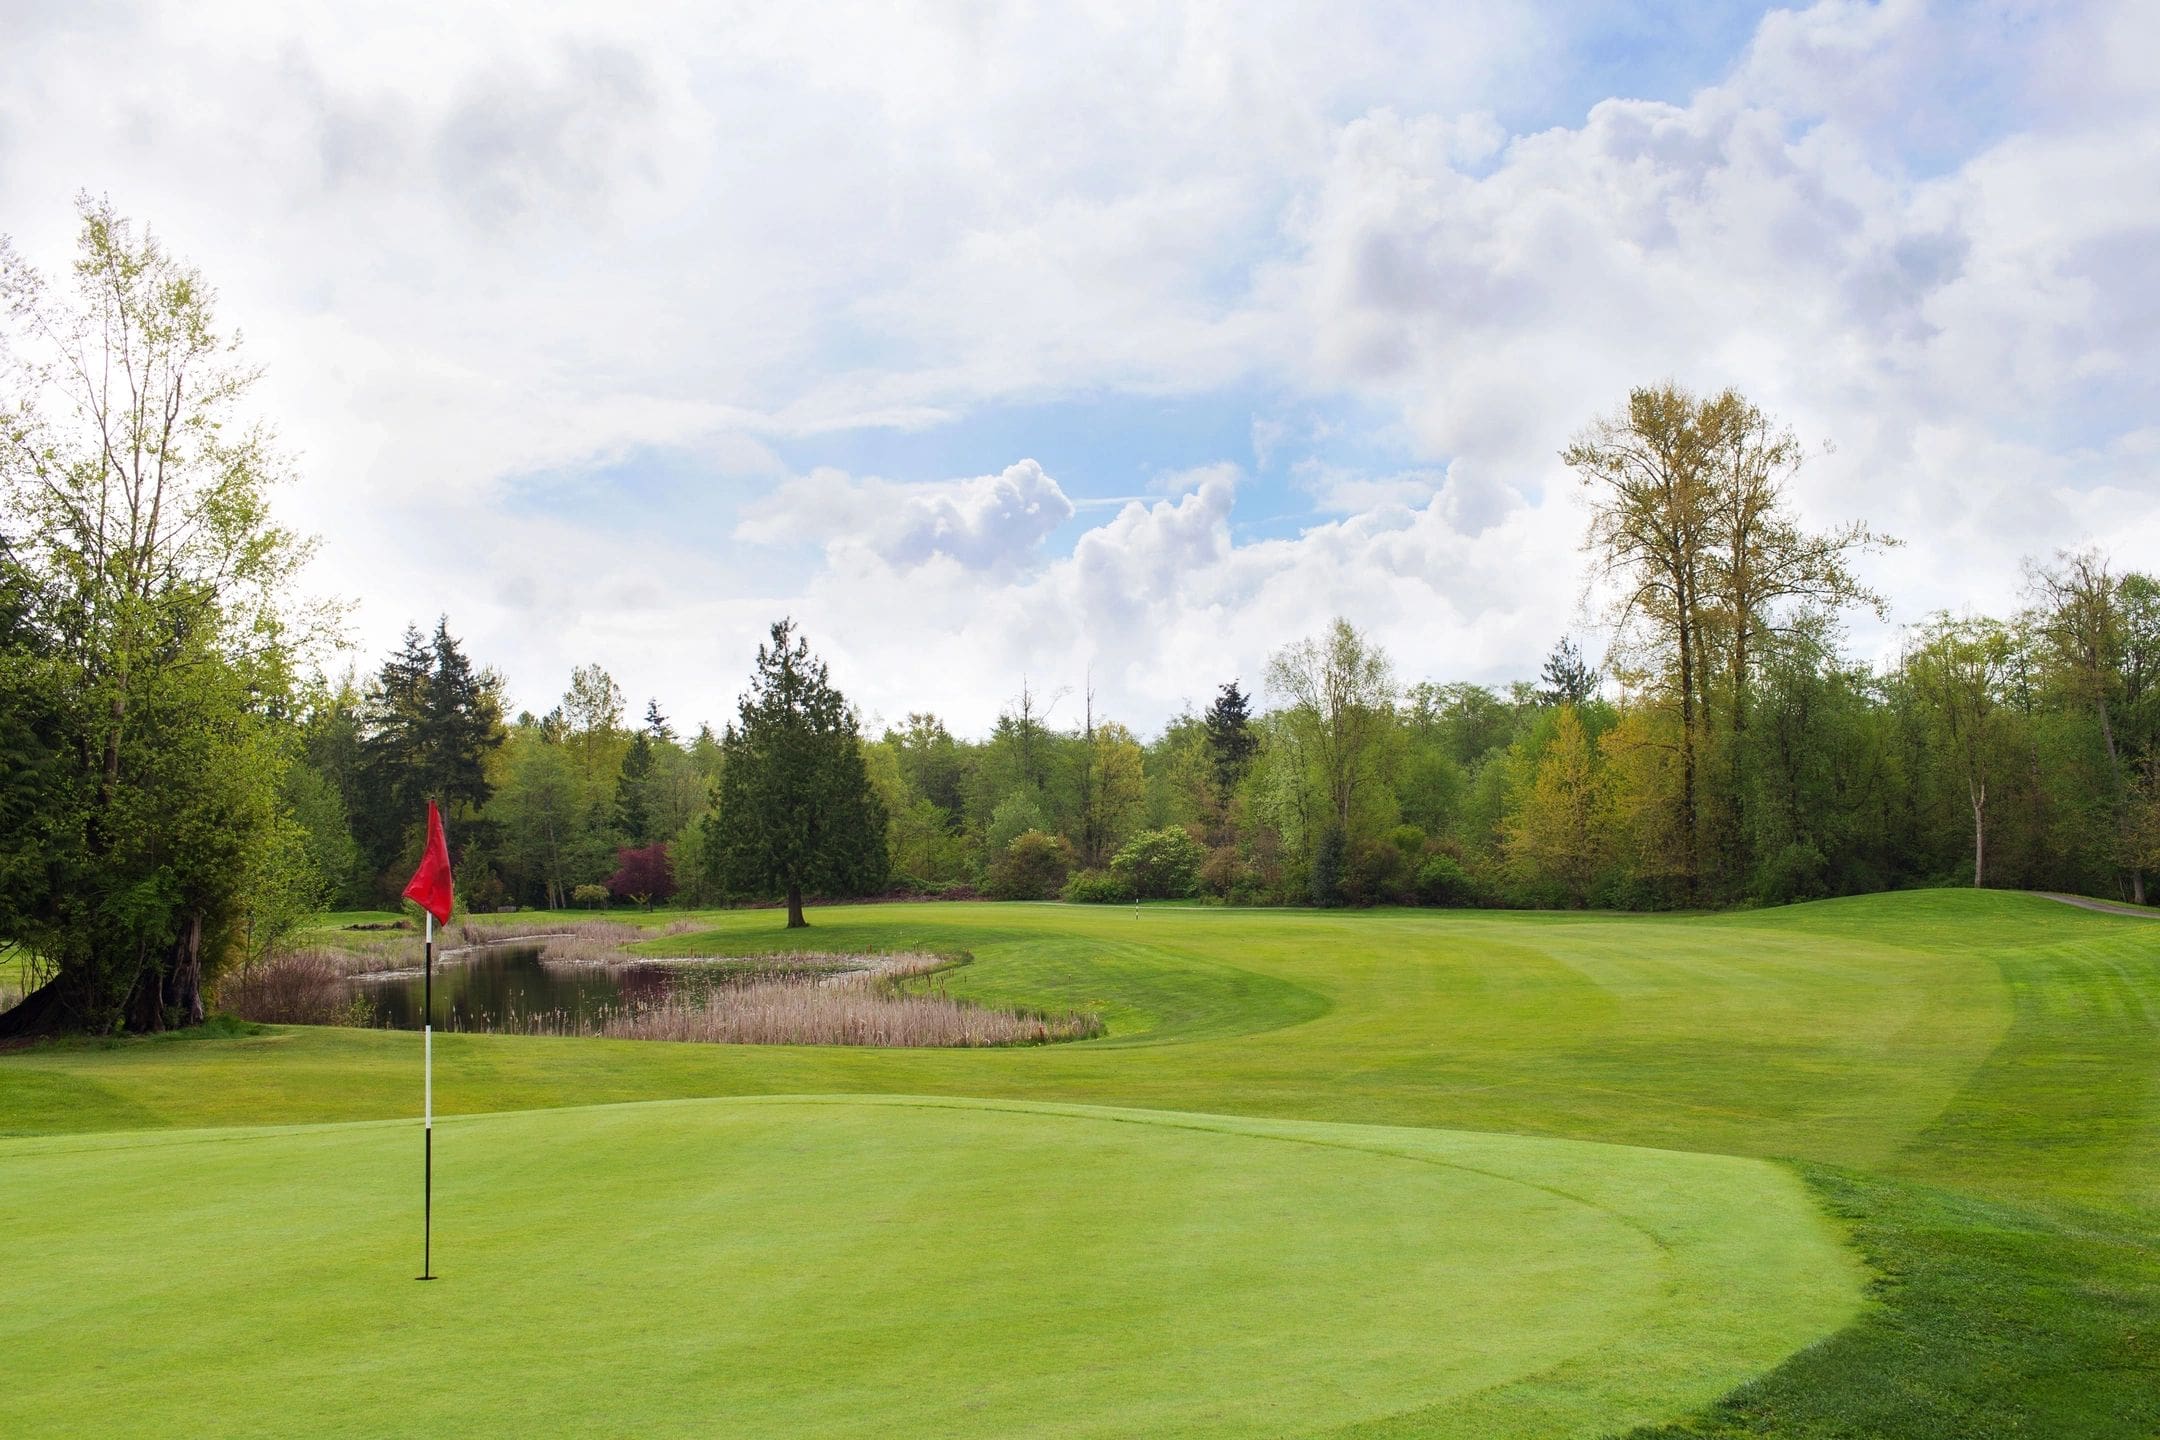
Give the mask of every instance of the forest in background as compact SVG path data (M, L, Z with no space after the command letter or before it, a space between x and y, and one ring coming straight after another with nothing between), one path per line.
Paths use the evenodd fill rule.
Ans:
M1615 616L1637 631L1603 676L1563 639L1534 680L1503 687L1424 679L1402 684L1389 655L1340 618L1278 651L1263 677L1226 680L1215 695L1145 738L1097 711L1083 681L1059 697L1074 718L1056 726L1042 692L1025 679L987 737L956 736L927 709L863 735L861 754L884 814L888 895L1101 900L1189 896L1245 904L1601 906L1633 909L1793 900L1937 883L2056 889L2142 902L2160 833L2160 584L2085 552L2029 567L2030 608L2000 619L1940 616L1912 630L1897 664L1881 672L1838 653L1834 615L1806 601L1762 613L1743 641L1706 577L1683 690L1676 617ZM583 666L556 707L503 717L501 677L474 666L441 623L430 638L416 630L374 676L317 690L304 710L289 790L340 904L386 903L408 870L426 795L447 803L467 902L479 908L666 901L704 905L773 898L728 892L705 856L725 750L711 727L679 728L651 702L637 716L602 666Z

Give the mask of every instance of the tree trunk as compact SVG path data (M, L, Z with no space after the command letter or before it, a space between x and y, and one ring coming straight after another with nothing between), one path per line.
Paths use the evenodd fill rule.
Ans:
M1968 788L1975 826L1973 887L1980 888L1984 885L1985 842L1984 837L1984 808L1986 801L1986 787L1984 782L1969 781Z
M788 917L787 928L806 928L808 923L804 916L802 890L799 883L790 883L787 890Z
M195 914L174 944L163 965L145 965L122 1009L126 1028L137 1033L160 1033L171 1025L186 1026L202 1023L207 1015L202 991L201 918Z
M25 996L12 1008L0 1014L0 1040L60 1034L77 1027L68 1024L69 1008L63 996L60 979L56 978L42 985Z

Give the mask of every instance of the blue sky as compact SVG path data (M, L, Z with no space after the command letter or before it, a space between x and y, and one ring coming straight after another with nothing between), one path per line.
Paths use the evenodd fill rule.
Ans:
M1385 644L1405 679L1523 677L1563 632L1603 648L1598 599L1582 587L1580 495L1556 455L1572 433L1645 380L1741 387L1810 443L1794 496L1811 524L1861 519L1908 542L1870 564L1894 617L1851 617L1850 646L1881 657L1929 610L2016 605L2022 556L2103 540L2126 565L2159 557L2160 110L2146 60L2160 45L2160 7L2130 3L1575 4L1063 6L425 5L354 10L237 3L21 7L0 66L0 221L34 261L64 264L76 190L104 192L202 265L266 373L258 400L297 462L285 513L324 540L313 583L350 603L351 661L370 665L407 619L443 613L524 704L545 708L578 664L596 660L680 717L723 715L767 620L796 614L873 717L929 707L978 732L1019 688L1096 687L1103 707L1142 731L1340 613Z

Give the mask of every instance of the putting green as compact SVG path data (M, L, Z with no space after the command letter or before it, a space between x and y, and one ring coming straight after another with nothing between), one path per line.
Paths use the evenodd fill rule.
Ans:
M957 1099L837 1098L682 1101L463 1117L438 1128L437 1284L416 1285L418 1133L410 1123L211 1130L0 1141L7 1304L0 1308L0 1433L190 1435L566 1434L784 1436L1603 1434L1706 1402L1851 1319L1859 1304L1858 1269L1789 1173L1760 1161L1549 1139Z

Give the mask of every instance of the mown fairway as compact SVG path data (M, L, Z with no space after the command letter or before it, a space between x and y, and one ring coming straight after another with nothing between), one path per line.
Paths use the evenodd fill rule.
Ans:
M416 1128L360 1124L413 1112L418 1042L408 1035L332 1030L45 1048L0 1057L0 1129L25 1138L0 1142L0 1246L11 1281L0 1344L18 1378L0 1389L0 1430L126 1433L134 1407L184 1400L194 1433L378 1432L382 1406L416 1404L413 1357L435 1361L434 1397L472 1433L554 1427L603 1433L1302 1433L1599 1435L1663 1417L1699 1433L1811 1435L2151 1435L2160 1413L2160 926L2014 896L1932 892L1683 919L1417 912L1346 914L931 905L816 912L819 945L967 949L949 988L987 1000L1098 1009L1113 1035L1080 1045L1000 1052L866 1052L460 1037L438 1042L438 1103L455 1121L440 1138L442 1284L412 1286ZM1019 1107L733 1103L557 1109L679 1097L841 1095L968 1096L1258 1118L1145 1123ZM689 952L781 945L776 915L750 911L665 944ZM1873 1274L1858 1312L1852 1255Z

